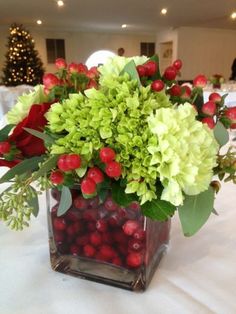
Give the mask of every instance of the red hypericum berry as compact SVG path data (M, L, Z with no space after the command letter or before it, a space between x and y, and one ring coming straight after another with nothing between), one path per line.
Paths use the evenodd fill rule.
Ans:
M108 177L114 178L115 177L120 177L121 173L122 173L122 169L121 164L115 161L111 161L106 164L105 171Z
M66 156L66 161L67 167L71 170L73 170L79 168L81 165L81 159L80 155L76 154L69 154L67 155Z
M78 71L79 73L83 73L86 74L88 70L87 66L85 64L81 63L80 62L77 66Z
M77 64L72 62L70 65L69 63L68 70L71 74L74 73L78 73L78 65Z
M150 60L143 65L145 68L146 76L152 76L157 72L158 68L157 63L154 61Z
M126 262L129 267L136 268L140 266L141 266L141 265L143 261L143 254L140 252L131 252L133 253L129 253L126 259Z
M212 117L206 117L202 119L201 122L207 124L210 129L213 129L215 127L215 123Z
M220 102L222 98L221 95L215 92L213 94L212 92L209 96L209 101L214 101L212 102L219 103Z
M207 82L207 77L206 79L205 75L200 75L202 74L198 75L194 78L193 82L193 86L195 87L204 88L206 86Z
M103 232L102 233L107 231L108 227L107 222L105 219L99 219L100 220L97 220L96 224L96 228L99 232Z
M104 207L109 211L116 211L118 209L118 205L114 202L111 196L108 196L105 201L104 203Z
M86 178L83 179L81 183L81 190L83 194L87 195L91 195L95 193L96 191L96 183L91 179L86 177Z
M6 141L2 141L4 142L0 142L0 154L5 154L9 153L9 152L11 148L10 144Z
M166 68L163 75L166 80L171 81L175 79L177 74L176 68L172 66L170 66Z
M57 58L55 61L55 65L57 69L65 69L67 67L67 63L66 63L65 59L61 58Z
M70 253L73 255L79 255L80 251L80 249L77 245L73 244L71 244L70 247Z
M54 74L48 73L43 76L43 83L46 89L50 90L54 87L60 85L60 81Z
M98 89L98 84L95 80L91 79L90 79L86 87L86 89L90 89L93 88Z
M176 84L172 86L168 91L169 92L171 96L180 96L182 91L181 88L182 87Z
M108 147L104 147L103 149L102 147L99 153L100 158L102 162L106 163L114 160L116 155L115 151L112 148Z
M192 92L190 87L187 85L182 85L181 88L181 98L184 99L189 99L191 96L191 92Z
M62 184L64 180L64 176L62 172L58 170L54 171L52 171L50 175L50 180L52 183L57 185L58 184Z
M87 173L87 177L91 179L97 184L98 184L104 181L104 176L102 171L97 167L93 167L89 169Z
M96 250L92 245L88 244L86 244L83 248L84 255L87 257L93 257L95 255L96 251Z
M101 245L102 243L102 237L100 233L96 231L90 234L90 243L94 246L96 247Z
M86 76L90 78L90 79L94 79L99 76L99 73L96 66L92 67L87 71Z
M138 65L136 68L139 75L139 77L143 77L146 76L146 68L142 65Z
M202 107L202 113L207 114L205 115L213 116L216 112L216 106L215 102L211 101L207 101L209 102L204 103Z
M134 233L140 226L141 225L137 222L139 221L133 220L127 220L122 227L125 234L130 236L134 234Z
M60 218L59 217L55 218L53 222L53 226L55 230L61 231L65 230L67 226L66 223L65 219L64 218Z
M175 69L179 71L182 67L182 61L179 59L175 60L173 63L173 67L175 67Z
M224 115L230 120L231 124L232 124L236 123L236 107L229 107L231 108L227 108L225 111Z
M67 172L65 171L69 171L71 170L67 163L67 155L63 154L65 155L61 155L58 160L57 163L58 168L62 171Z
M164 89L165 85L163 81L161 80L154 80L151 85L151 89L154 91L158 92Z

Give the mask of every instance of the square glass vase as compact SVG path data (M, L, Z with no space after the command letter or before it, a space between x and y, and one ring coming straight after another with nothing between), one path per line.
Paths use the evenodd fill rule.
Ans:
M111 193L108 194L102 203L97 196L89 199L84 199L78 189L72 189L73 204L65 214L59 217L57 211L59 205L61 194L57 189L53 189L47 192L48 225L51 266L53 270L85 279L133 291L142 291L147 288L157 268L160 261L168 246L170 229L170 220L163 222L152 220L142 215L139 203L135 202L130 203L128 207L121 207L112 200Z

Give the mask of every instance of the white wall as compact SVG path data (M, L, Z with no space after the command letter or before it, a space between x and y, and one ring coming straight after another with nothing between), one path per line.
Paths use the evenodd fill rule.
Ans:
M101 49L107 49L117 53L117 49L121 47L125 48L125 56L140 55L140 42L155 42L155 35L139 35L106 33L70 32L62 32L50 30L45 30L42 28L27 28L31 34L35 41L35 47L39 54L43 62L47 72L54 72L56 68L51 64L47 64L46 51L46 38L65 39L66 59L68 63L73 62L85 62L90 55L94 52ZM7 50L7 39L9 35L8 27L0 27L0 71L2 70L5 59L5 54Z
M209 77L214 74L222 74L228 81L231 70L231 65L236 55L236 31L230 30L186 27L178 28L178 49L177 56L182 60L184 65L181 71L182 79L193 79L197 74L202 73Z

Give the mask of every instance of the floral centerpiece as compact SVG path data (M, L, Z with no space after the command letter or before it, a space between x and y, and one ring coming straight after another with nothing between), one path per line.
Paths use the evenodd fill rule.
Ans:
M145 215L148 219L166 222L178 211L184 235L190 236L197 232L214 212L214 198L220 187L219 180L236 182L236 163L235 154L230 147L225 154L219 154L220 147L228 142L227 128L236 126L236 107L228 108L224 105L224 98L213 92L206 103L203 102L202 88L207 84L205 75L198 75L194 80L192 89L178 84L176 77L183 63L178 59L161 74L159 70L158 55L151 58L141 57L128 58L118 57L111 58L103 65L89 69L85 65L72 63L68 67L64 59L56 60L57 74L45 74L42 86L36 86L34 91L27 95L20 96L17 103L7 114L8 124L0 132L0 165L11 168L0 178L0 183L10 182L11 184L0 196L0 219L4 221L13 229L19 230L28 225L31 215L37 216L39 208L38 197L43 191L51 189L54 202L51 211L51 223L54 235L54 243L60 243L60 254L80 255L105 261L121 267L125 265L132 268L140 267L144 258L141 253L146 229L140 229ZM115 242L117 252L110 245ZM111 231L111 226L115 226L115 231ZM62 243L67 236L67 244ZM128 242L128 248L124 246Z
M219 74L215 74L211 76L210 79L211 84L212 82L213 88L217 88L219 89L221 88L221 84L223 84L225 80L223 76L224 75Z

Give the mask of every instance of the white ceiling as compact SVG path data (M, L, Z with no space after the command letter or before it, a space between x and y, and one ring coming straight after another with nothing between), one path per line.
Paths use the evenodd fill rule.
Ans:
M210 27L232 29L236 30L236 20L229 19L232 11L236 11L236 0L114 0L64 0L66 6L58 8L55 0L0 0L0 25L9 25L14 22L20 23L26 26L31 26L36 25L36 20L40 19L44 22L40 27L44 27L50 29L71 30L124 32L141 33L154 32L161 27L170 27L193 26ZM160 10L164 7L168 8L168 14L165 16L160 16ZM121 29L121 24L125 24L129 26L125 29Z

